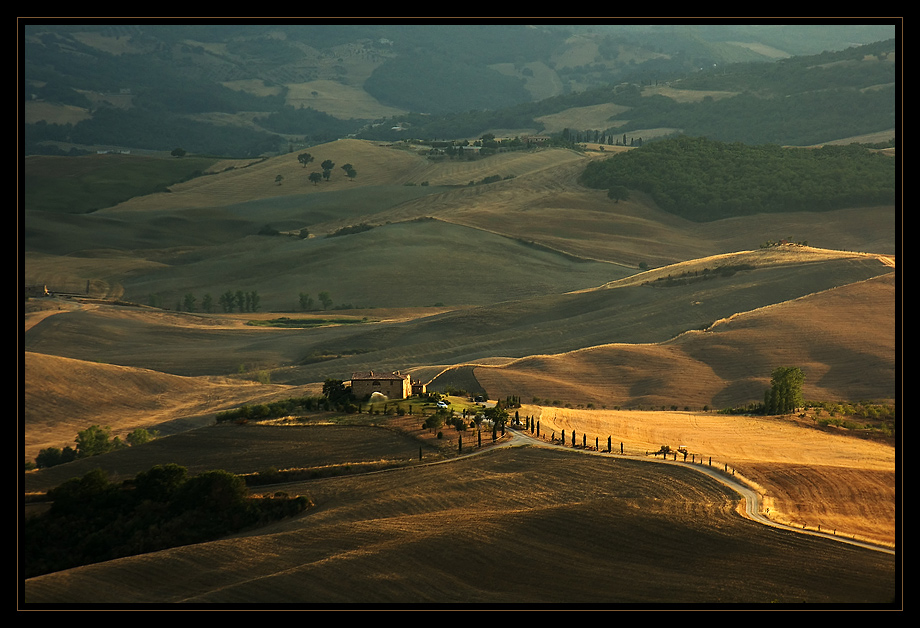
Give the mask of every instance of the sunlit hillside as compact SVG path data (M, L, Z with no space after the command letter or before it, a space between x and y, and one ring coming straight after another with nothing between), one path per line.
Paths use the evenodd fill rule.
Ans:
M91 425L105 426L121 437L137 428L155 430L163 436L210 424L214 413L246 403L262 402L299 395L305 390L316 391L315 386L304 389L281 386L260 385L249 379L233 378L184 378L146 369L123 367L26 352L24 368L24 422L23 454L26 459L33 460L42 448L73 446L77 433Z
M894 399L896 395L896 286L894 272L875 278L747 312L741 312L701 330L690 331L666 342L647 344L614 343L556 355L529 356L501 366L475 368L474 374L483 387L500 398L515 393L525 399L537 398L548 404L605 407L665 407L720 408L736 404L762 401L774 365L797 363L806 373L805 394L808 399ZM701 301L681 303L681 307L703 307Z

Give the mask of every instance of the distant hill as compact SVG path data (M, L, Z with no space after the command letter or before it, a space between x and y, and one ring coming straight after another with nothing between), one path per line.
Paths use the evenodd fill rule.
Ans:
M172 308L191 293L200 305L208 293L214 302L226 290L258 291L265 310L297 311L299 294L331 291L335 306L386 307L478 304L605 284L647 267L746 249L783 238L816 246L895 253L891 217L886 205L845 210L829 223L806 211L788 211L781 221L771 213L750 214L743 224L722 220L701 224L667 213L642 191L632 190L629 199L613 202L604 191L587 188L577 181L586 166L603 165L599 157L564 149L509 152L478 160L431 160L416 151L355 140L343 140L310 148L315 162L304 167L294 153L266 160L214 164L218 172L171 184L166 191L145 195L141 184L127 201L83 215L60 215L67 203L104 178L130 184L138 163L159 166L148 171L155 178L184 162L173 158L159 159L117 155L27 159L26 178L31 181L33 164L41 172L70 172L42 189L47 196L28 196L23 233L28 259L26 283L47 283L54 291L82 291L91 277L94 293ZM328 159L336 164L328 181L315 184L308 180L317 163ZM341 229L363 224L372 229L339 238L325 237ZM358 175L349 179L340 166L351 162ZM642 147L620 156L625 157L648 150ZM113 177L121 166L126 176Z
M193 153L238 157L278 154L353 134L380 140L403 139L407 133L422 138L477 138L491 129L513 129L534 134L547 130L538 119L574 108L613 102L632 110L624 120L611 120L609 129L634 135L652 127L673 127L698 136L719 129L725 141L812 143L892 128L893 98L885 87L894 80L872 74L891 70L897 51L895 24L766 27L762 26L467 25L264 25L45 24L38 21L21 24L24 82L22 98L26 153L67 154L110 148L167 152L179 146ZM785 132L763 113L794 104L764 97L795 78L802 81L808 96L791 111L799 124ZM736 93L735 97L689 104L651 96L639 107L638 95L676 80L684 89ZM865 50L858 74L841 59L858 59L849 47L891 41ZM853 103L828 114L844 95ZM612 100L611 86L630 86ZM840 84L840 70L847 69L850 83ZM796 62L795 55L813 55L828 52ZM815 117L808 110L825 110Z

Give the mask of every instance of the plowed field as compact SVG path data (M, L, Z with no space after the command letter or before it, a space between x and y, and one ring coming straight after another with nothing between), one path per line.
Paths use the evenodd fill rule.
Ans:
M466 603L481 604L555 604L577 609L598 605L666 603L888 603L895 597L895 557L827 540L768 528L737 516L737 496L720 484L689 469L529 447L497 450L474 458L371 475L319 480L285 487L291 493L309 494L317 506L302 516L245 535L46 575L25 582L28 602L295 604L305 605Z

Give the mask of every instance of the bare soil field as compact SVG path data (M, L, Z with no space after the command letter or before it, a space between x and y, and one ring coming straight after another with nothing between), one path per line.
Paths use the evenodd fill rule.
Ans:
M757 249L764 241L806 234L812 247L894 255L894 208L867 208L834 212L753 216L702 224L692 223L661 211L641 195L613 204L603 191L583 189L576 180L589 155L560 149L504 154L473 162L431 162L416 153L352 139L312 148L314 158L353 163L360 175L353 181L336 172L329 181L314 186L293 154L256 163L244 162L226 171L171 186L171 192L137 197L115 207L66 220L33 214L27 219L32 232L24 270L27 283L49 283L56 290L82 290L88 281L94 294L145 302L150 294L171 289L180 300L184 293L237 288L241 282L264 284L264 272L272 271L275 281L259 290L267 309L295 308L297 291L321 291L329 286L303 286L303 275L334 276L338 284L384 269L414 267L447 257L442 264L428 264L434 282L456 286L458 280L446 271L499 280L498 267L514 267L511 247L531 246L532 251L560 253L559 263L583 260L609 264L610 275L597 283L606 283L636 272L641 263L653 269L688 260ZM320 238L339 228L364 222L384 226L402 237L397 247L380 244L376 230L337 241L335 248ZM388 285L390 298L385 304L357 300L360 292L352 286L338 298L361 306L402 304L415 295L417 282L404 279L398 287L381 280L371 286ZM295 238L255 238L255 233L267 223L292 234L307 226L316 237L298 244ZM467 228L450 232L422 222L406 223L426 216ZM491 175L515 177L487 185L467 185ZM346 256L351 267L357 259L360 272L343 273ZM508 277L505 286L524 287L517 277Z
M492 175L511 177L552 169L567 162L583 162L585 157L575 152L557 149L533 152L516 152L497 155L487 160L461 161L432 161L418 152L428 147L389 147L361 140L340 140L304 150L314 156L314 161L305 166L298 162L296 152L255 163L242 163L213 177L200 177L172 186L169 193L153 194L135 198L103 211L107 215L127 211L156 210L234 205L250 200L308 194L327 193L359 187L383 185L398 185L464 186ZM320 163L327 159L337 164L330 179L319 184L312 183L307 179L310 172L321 171ZM339 167L350 162L358 173L355 179L348 179ZM280 186L276 181L277 174L283 177Z
M456 310L404 322L334 326L312 329L279 329L246 326L237 318L115 306L76 310L46 318L27 332L26 350L189 376L231 374L268 368L273 382L306 385L334 376L345 379L371 361L381 368L405 369L444 364L484 363L486 359L519 357L491 374L508 382L482 383L491 394L558 399L564 402L615 405L637 404L721 407L760 399L769 373L778 361L794 359L810 369L807 393L818 400L826 393L841 399L893 397L894 280L889 267L870 257L761 269L735 278L709 282L700 290L695 285L660 289L635 286L579 292ZM633 371L625 355L658 355L656 372ZM837 299L829 297L837 280L863 289L844 288ZM851 367L874 358L876 367L867 374ZM816 291L826 295L813 307L805 297ZM660 308L662 297L685 307ZM521 377L530 374L542 381L531 386ZM564 395L549 386L553 380L566 389ZM878 282L852 283L878 274ZM853 330L863 328L866 339L853 335ZM782 307L791 307L792 318L784 317ZM767 307L787 300L776 310ZM823 315L840 308L838 316Z
M32 124L42 121L50 121L56 124L76 124L91 117L91 114L84 108L71 105L64 105L49 103L28 101L24 103L23 110L25 123Z
M408 219L415 216L432 216L448 221L541 244L582 258L602 260L636 269L642 261L651 268L721 254L756 249L765 242L802 234L811 246L831 250L895 254L896 248L892 227L896 218L893 208L864 208L831 212L801 212L755 215L703 223L695 223L660 210L642 193L632 193L629 199L615 203L607 198L605 191L586 189L576 181L587 160L600 158L602 154L579 154L573 152L559 161L560 150L534 154L544 159L555 153L558 161L552 169L534 162L532 171L520 174L514 180L465 188L403 204L396 213L386 215L390 219Z
M363 476L346 476L284 486L289 494L308 494L316 506L301 516L231 538L78 568L30 579L24 585L28 603L72 604L90 599L99 604L225 604L361 605L490 604L562 605L572 609L629 604L890 603L896 595L895 557L826 540L768 528L737 516L738 497L717 482L687 469L527 447L504 449L446 464L427 465Z
M904 475L897 468L876 470L858 463L842 465L767 463L743 463L740 468L742 473L765 492L764 503L766 514L772 520L799 528L823 531L897 548L899 526L903 526L903 518L898 516L899 509L903 509L903 498L898 495Z

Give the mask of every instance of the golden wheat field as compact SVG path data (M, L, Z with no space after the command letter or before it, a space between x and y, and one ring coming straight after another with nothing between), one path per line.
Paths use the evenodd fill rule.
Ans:
M777 522L828 530L894 547L896 537L897 479L896 454L890 443L853 437L833 430L818 430L808 422L779 417L729 416L706 412L581 410L562 408L525 408L523 412L531 411L540 421L542 435L559 438L562 431L575 432L577 444L586 436L591 446L599 439L602 449L606 448L607 438L612 437L615 451L624 442L624 452L638 457L657 451L663 445L687 448L689 460L703 461L722 469L726 467L750 482L762 496L765 514Z

